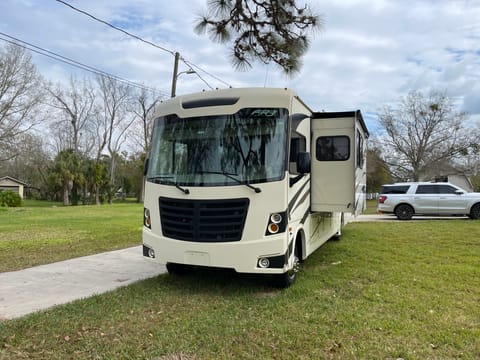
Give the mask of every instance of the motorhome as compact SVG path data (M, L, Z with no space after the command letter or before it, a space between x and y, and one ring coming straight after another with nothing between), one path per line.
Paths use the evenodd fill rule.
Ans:
M180 274L198 266L235 269L239 273L265 274L273 278L278 286L288 287L295 281L301 262L332 237L339 237L347 214L356 215L364 209L366 188L366 142L368 132L360 111L328 112L314 112L292 90L272 88L232 88L198 93L176 97L163 102L156 109L150 152L145 163L145 186L143 244L143 256L167 265L168 272Z

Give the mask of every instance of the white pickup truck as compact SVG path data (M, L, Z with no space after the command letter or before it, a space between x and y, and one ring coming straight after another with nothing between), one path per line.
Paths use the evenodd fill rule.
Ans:
M393 213L401 220L407 220L411 219L413 215L466 215L473 219L480 219L480 193L472 192L468 192L452 184L448 183L414 182L396 183L383 186L378 199L377 209L379 213Z

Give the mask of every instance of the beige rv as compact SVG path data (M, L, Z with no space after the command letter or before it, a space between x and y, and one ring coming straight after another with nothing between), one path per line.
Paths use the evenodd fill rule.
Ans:
M244 88L211 91L176 97L162 103L157 107L150 152L145 164L145 189L143 243L143 255L165 265L170 273L183 273L196 266L229 268L241 273L252 273L270 275L280 287L287 287L295 281L301 262L332 237L340 236L345 214L357 214L364 209L366 186L366 141L368 133L360 111L330 112L313 112L292 90L268 88Z

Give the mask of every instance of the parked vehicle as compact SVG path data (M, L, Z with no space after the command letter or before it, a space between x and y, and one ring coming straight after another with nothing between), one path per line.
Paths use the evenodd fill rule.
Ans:
M175 97L158 105L153 131L151 150L146 161L143 242L143 255L165 265L169 273L182 273L194 266L229 268L242 273L266 274L274 277L279 286L286 287L294 282L301 262L332 237L339 236L344 222L344 213L357 214L365 208L366 172L366 141L368 133L360 111L332 112L314 112L290 89L247 88L217 90Z
M410 183L398 183L385 185L382 187L378 201L377 209L379 213L393 213L401 220L407 220L411 219L413 215L466 215L473 219L480 219L480 193L471 192L467 192L459 187L450 183L408 182Z

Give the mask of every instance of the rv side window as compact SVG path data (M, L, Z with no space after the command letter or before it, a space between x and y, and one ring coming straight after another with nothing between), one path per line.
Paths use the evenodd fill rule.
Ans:
M348 136L326 136L317 138L316 143L316 159L319 161L347 161L350 157L350 140Z
M357 147L356 152L357 160L356 158L357 167L359 168L363 168L364 160L364 153L363 138L360 132L360 131L357 130L357 136L356 143L357 141L356 147Z
M306 139L303 135L296 133L295 132L292 136L291 141L289 159L289 172L292 174L297 174L297 157L300 152L305 152L306 150Z

